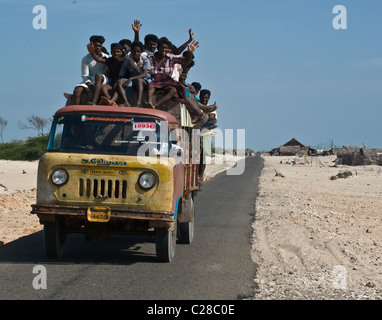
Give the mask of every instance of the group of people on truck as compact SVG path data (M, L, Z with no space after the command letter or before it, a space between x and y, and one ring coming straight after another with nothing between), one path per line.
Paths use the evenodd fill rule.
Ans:
M90 42L87 47L89 53L82 59L81 67L82 71L82 82L75 86L72 94L64 93L66 98L71 99L71 103L77 105L81 104L81 97L84 93L92 92L92 98L87 104L100 104L115 106L131 106L127 93L131 88L136 94L136 107L156 108L171 100L176 100L185 105L190 114L194 128L206 128L211 130L216 127L216 102L212 105L208 105L211 93L208 89L201 90L201 85L197 81L190 84L186 83L188 71L194 66L194 52L199 46L199 42L195 40L193 32L189 28L189 38L182 46L177 47L165 37L159 38L155 35L151 34L146 35L143 43L139 41L139 32L142 25L139 20L135 20L132 26L135 35L133 43L126 38L110 45L111 56L104 47L105 38L97 34L90 37ZM159 98L154 100L154 93L160 93ZM143 95L147 91L147 99L144 103Z

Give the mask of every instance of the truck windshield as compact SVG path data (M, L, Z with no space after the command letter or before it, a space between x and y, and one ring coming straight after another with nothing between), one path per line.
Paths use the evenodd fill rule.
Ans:
M166 122L159 119L144 117L115 116L91 114L69 114L56 117L53 123L48 148L49 151L100 153L131 155L137 155L139 149L142 155L167 155L169 150L168 133Z

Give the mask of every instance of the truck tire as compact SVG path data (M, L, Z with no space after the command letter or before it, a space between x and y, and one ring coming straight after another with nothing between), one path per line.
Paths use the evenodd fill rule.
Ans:
M177 232L177 223L175 223L175 229L171 231L163 229L156 229L155 231L156 253L157 259L163 262L171 262L175 255L176 238Z
M50 223L44 224L44 230L43 234L45 250L47 257L52 258L61 258L63 255L65 247L67 234L60 222L56 222L54 223Z
M185 222L179 223L179 242L183 244L190 244L193 242L194 236L194 228L195 212L193 200L194 199L190 198L190 202L186 209L190 211L186 214L190 217L190 222Z

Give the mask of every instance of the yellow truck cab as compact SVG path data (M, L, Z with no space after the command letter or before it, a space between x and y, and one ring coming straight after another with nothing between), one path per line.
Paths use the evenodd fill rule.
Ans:
M44 243L47 256L53 258L60 258L64 253L66 238L70 233L83 233L90 240L101 240L113 234L149 234L155 236L156 254L159 260L169 262L174 258L176 241L189 244L193 241L194 221L194 213L193 199L198 191L199 157L195 157L195 136L187 116L184 106L178 103L174 108L179 111L173 115L165 111L145 108L119 107L96 105L72 105L61 108L54 115L47 152L40 159L38 169L36 204L32 205L32 213L37 215L44 226Z

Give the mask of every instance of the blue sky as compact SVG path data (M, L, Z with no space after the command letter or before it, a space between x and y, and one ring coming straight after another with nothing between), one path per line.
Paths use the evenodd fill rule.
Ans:
M3 44L1 54L0 116L9 121L3 135L4 142L36 135L33 131L19 129L17 124L32 114L48 118L65 103L63 92L71 92L80 79L80 59L87 53L86 45L91 34L102 34L106 39L105 46L124 38L133 39L131 25L134 19L142 21L141 40L149 33L167 37L178 46L188 40L188 30L190 26L201 46L196 50L196 64L189 74L188 82L197 81L212 92L211 102L217 101L219 129L246 129L246 146L255 150L268 150L279 146L294 137L305 144L313 146L320 144L327 146L332 139L337 146L364 144L369 147L382 147L382 121L382 34L382 2L375 0L364 1L358 0L230 0L112 0L108 1L90 0L52 0L46 1L0 0L0 26ZM35 16L32 12L34 5L44 5L47 10L47 30L35 30L31 24ZM335 5L344 5L347 10L347 30L334 30L332 23L336 15L332 12Z

